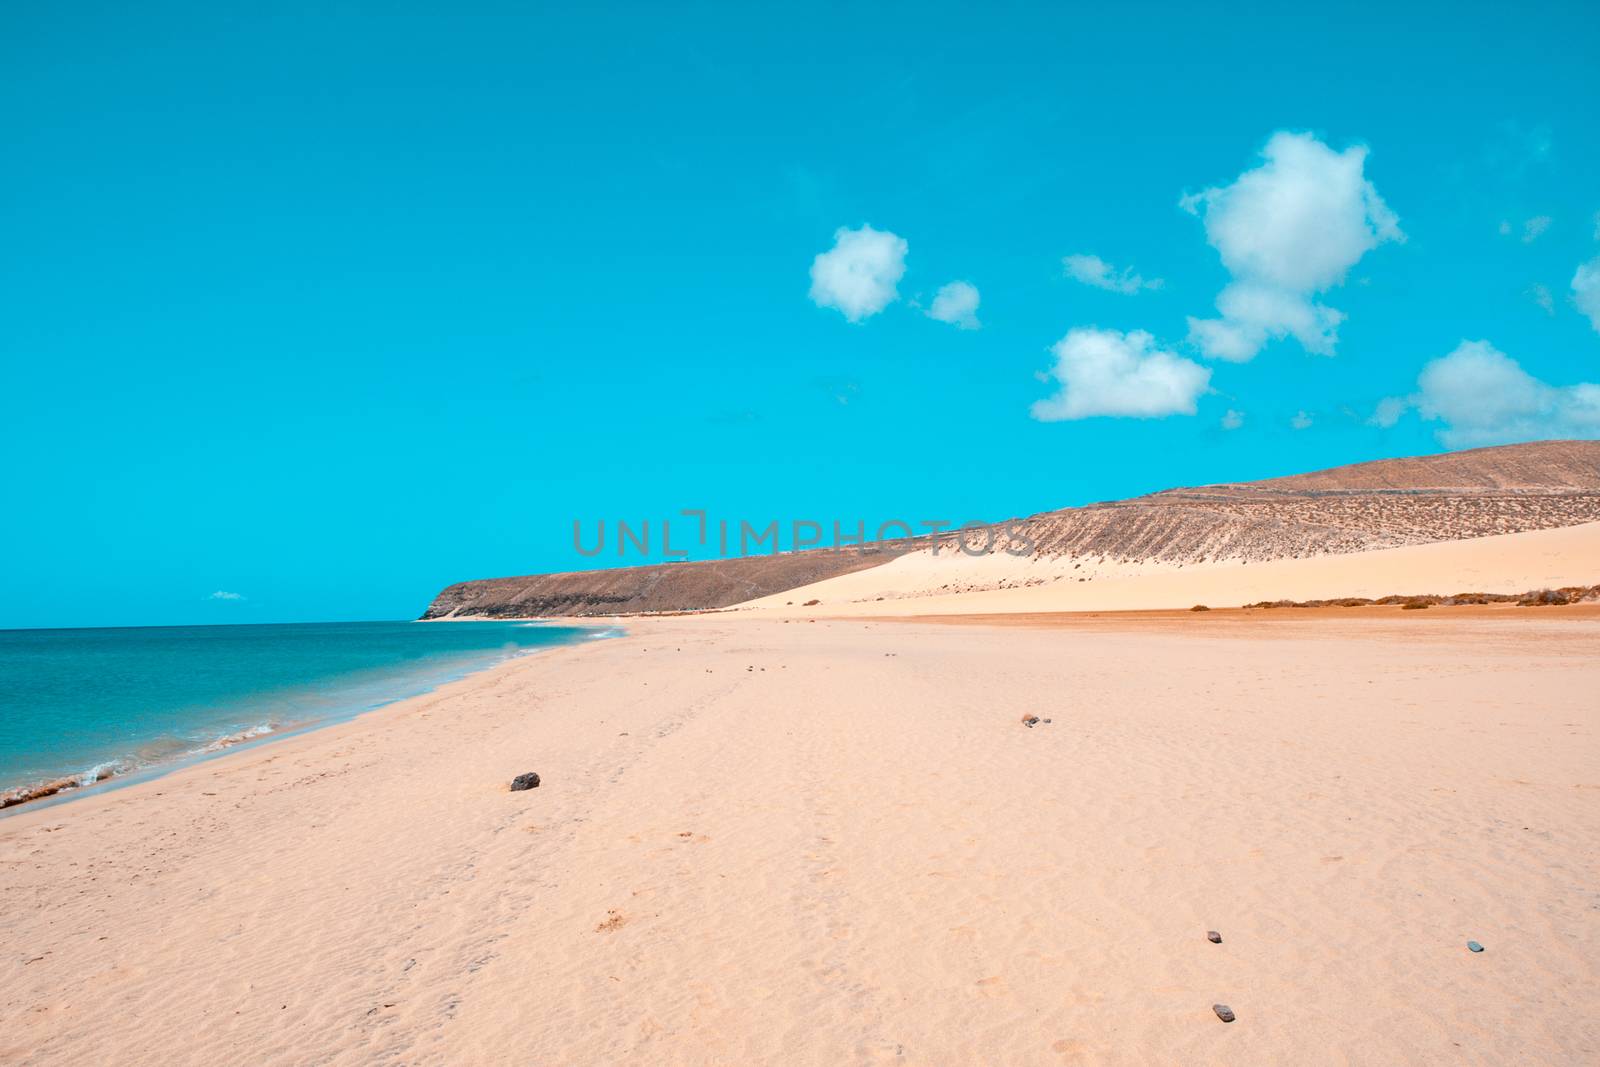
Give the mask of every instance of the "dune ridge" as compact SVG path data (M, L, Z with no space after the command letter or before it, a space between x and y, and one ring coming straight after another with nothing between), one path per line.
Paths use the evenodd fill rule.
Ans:
M1264 601L1387 597L1395 594L1450 595L1461 593L1522 594L1532 590L1593 585L1600 577L1600 521L1587 524L1356 552L1254 561L1234 559L1193 563L1069 556L1034 558L993 553L975 557L956 552L922 551L905 555L880 568L843 576L739 605L733 610L761 614L861 615L982 614L1001 612L1150 610L1193 606L1234 607Z

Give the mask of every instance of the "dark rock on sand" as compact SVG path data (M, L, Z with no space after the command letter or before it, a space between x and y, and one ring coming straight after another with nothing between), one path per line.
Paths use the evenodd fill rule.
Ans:
M1219 1019L1225 1023L1230 1023L1234 1021L1236 1017L1231 1008L1223 1004L1213 1004L1213 1010Z
M511 791L522 791L538 787L540 783L540 777L537 773L529 772L515 777L510 786Z
M1210 942L1219 944L1222 942L1222 938L1219 932L1213 930L1207 932L1207 938Z

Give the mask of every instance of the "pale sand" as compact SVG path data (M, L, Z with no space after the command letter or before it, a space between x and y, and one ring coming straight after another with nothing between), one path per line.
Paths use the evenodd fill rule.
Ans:
M909 554L879 567L831 579L740 605L735 610L767 615L904 615L1141 610L1189 607L1195 604L1230 607L1267 600L1299 600L1463 592L1518 593L1538 588L1600 584L1600 522L1575 526L1356 553L1250 563L1232 561L1186 565L1063 557L1037 559L997 553L974 557L950 550Z
M1073 629L695 617L632 623L633 637L541 653L353 721L115 791L0 820L0 1063L547 1064L1592 1063L1600 1060L1600 618L1582 608L1461 609L1351 618L1324 611L1253 623L1224 613ZM510 794L507 780L528 769L545 776L539 790ZM1030 731L1017 721L1027 711L1055 720ZM1239 1020L1224 1026L1210 1008L1227 1002Z

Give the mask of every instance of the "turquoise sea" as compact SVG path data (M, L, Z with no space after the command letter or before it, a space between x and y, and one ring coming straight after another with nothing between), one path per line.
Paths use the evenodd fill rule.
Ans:
M523 622L353 623L32 630L0 630L0 804L37 791L45 783L69 786L57 796L80 795L84 787L146 774L231 747L347 718L505 660L540 649L617 632Z

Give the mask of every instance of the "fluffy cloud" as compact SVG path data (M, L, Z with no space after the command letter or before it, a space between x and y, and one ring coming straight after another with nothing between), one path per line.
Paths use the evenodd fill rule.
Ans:
M953 324L962 329L977 329L982 326L976 315L980 300L979 289L965 281L955 281L941 286L926 314L935 320Z
M1181 205L1203 219L1207 237L1234 278L1217 299L1221 319L1189 319L1191 341L1209 356L1236 361L1251 359L1269 339L1292 336L1310 352L1332 354L1343 313L1314 302L1313 296L1342 283L1350 268L1381 242L1404 240L1397 221L1363 171L1367 150L1359 145L1337 153L1310 135L1281 132L1274 135L1262 151L1263 164L1240 175L1232 184L1184 197Z
M1586 383L1560 387L1547 384L1527 373L1520 365L1486 341L1463 341L1454 351L1425 365L1418 379L1418 392L1406 399L1390 398L1381 403L1373 421L1380 425L1393 425L1405 408L1414 407L1424 419L1445 423L1436 436L1448 447L1467 447L1538 439L1600 436L1600 384Z
M1290 420L1290 427L1298 431L1310 428L1313 424L1313 417L1303 410L1299 410Z
M1064 272L1070 277L1082 283L1115 292L1132 295L1144 289L1154 290L1159 289L1164 285L1162 278L1147 280L1128 267L1120 271L1096 255L1088 254L1076 254L1063 257Z
M1220 426L1225 430L1234 430L1240 428L1244 422L1244 414L1234 409L1228 409L1221 420Z
M1122 332L1089 328L1074 328L1051 349L1057 360L1049 375L1062 385L1059 393L1032 405L1031 416L1041 421L1073 420L1096 416L1160 417L1173 414L1195 414L1197 397L1208 389L1211 370L1156 346L1153 336L1143 331Z
M205 599L219 601L241 601L247 599L240 593L218 590L211 594Z
M1579 266L1572 280L1571 285L1576 305L1590 320L1595 330L1600 332L1600 256Z
M840 228L835 233L835 243L830 250L816 256L811 267L810 299L819 306L837 308L850 322L857 322L880 312L898 297L897 284L904 275L907 242L895 234L864 225L859 229Z

